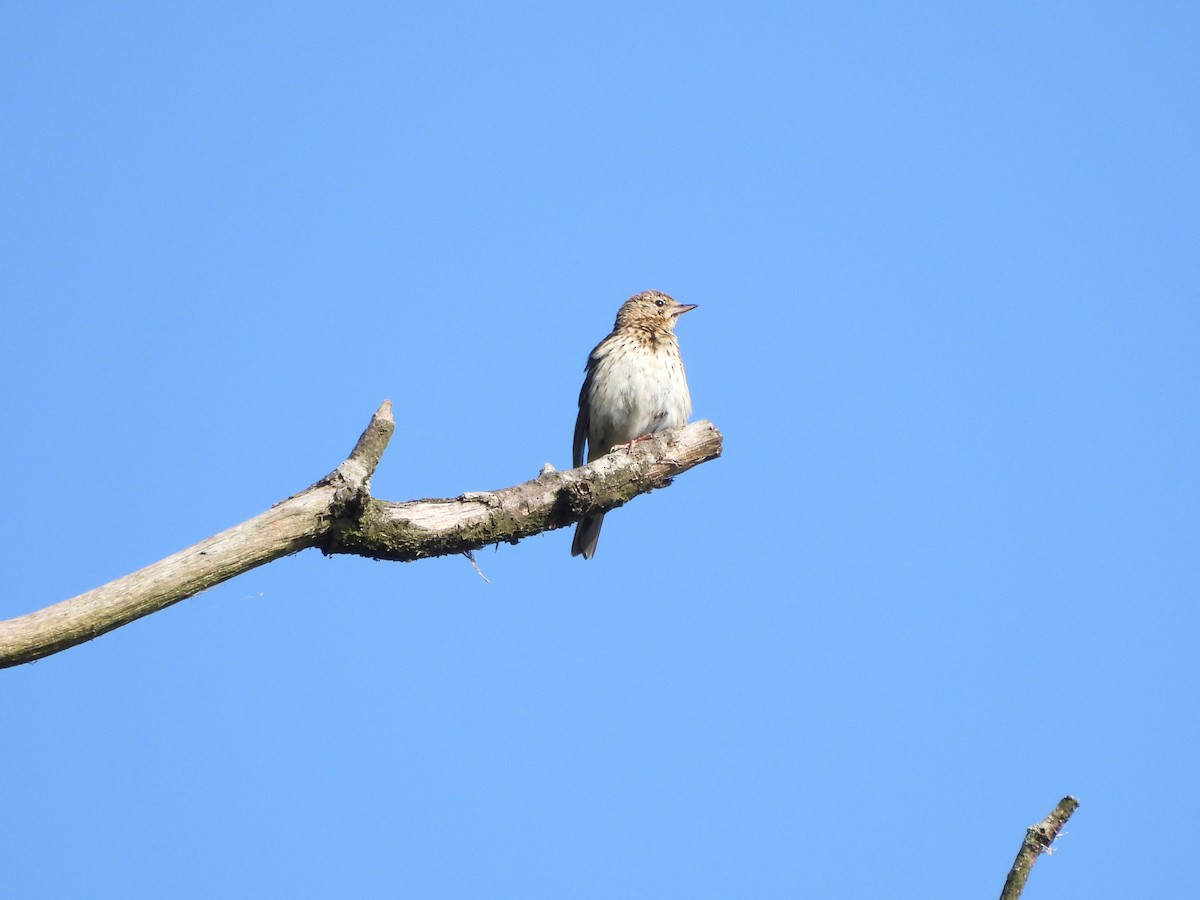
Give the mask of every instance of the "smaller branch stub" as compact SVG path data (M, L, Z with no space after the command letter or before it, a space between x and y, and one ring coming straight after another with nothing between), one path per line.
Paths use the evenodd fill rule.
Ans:
M1051 846L1066 822L1079 805L1079 801L1070 795L1063 798L1051 812L1039 823L1028 828L1023 842L1014 862L1001 893L1000 900L1017 900L1022 892L1034 864L1041 853L1049 853Z
M394 422L390 400L385 399L377 410L348 457L324 480L331 481L341 479L341 487L356 493L369 492L371 478L394 431Z

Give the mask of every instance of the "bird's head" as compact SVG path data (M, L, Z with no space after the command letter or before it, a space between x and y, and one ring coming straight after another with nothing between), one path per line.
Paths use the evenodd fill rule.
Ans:
M681 304L665 293L651 290L636 294L628 299L621 307L617 315L615 328L620 329L626 327L647 329L655 332L672 331L678 316L697 307L693 304Z

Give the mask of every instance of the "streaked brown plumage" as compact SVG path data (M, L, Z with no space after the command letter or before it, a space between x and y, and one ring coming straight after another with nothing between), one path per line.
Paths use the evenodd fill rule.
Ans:
M630 298L621 306L612 332L591 351L581 392L573 445L573 466L583 465L586 442L588 463L602 457L619 445L686 423L691 411L690 398L674 328L678 316L696 307L683 304L658 291L645 291ZM602 514L582 519L576 528L571 553L589 559L594 555L603 519Z

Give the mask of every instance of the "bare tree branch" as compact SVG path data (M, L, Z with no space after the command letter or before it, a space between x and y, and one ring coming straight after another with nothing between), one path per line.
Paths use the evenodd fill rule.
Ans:
M722 435L704 420L662 433L627 450L618 451L578 469L556 473L548 464L535 480L501 490L463 494L459 497L392 503L370 497L370 480L394 429L390 402L384 400L348 458L325 478L255 517L136 572L44 609L0 622L0 668L36 660L84 642L168 606L258 566L307 548L384 559L405 561L464 552L501 541L513 543L534 534L570 525L584 516L618 507L637 495L668 484L673 476L721 454Z
M1063 798L1051 812L1039 823L1027 829L1026 835L1007 878L999 900L1016 900L1020 897L1035 861L1042 852L1050 853L1051 845L1068 819L1079 805L1079 801L1070 795Z

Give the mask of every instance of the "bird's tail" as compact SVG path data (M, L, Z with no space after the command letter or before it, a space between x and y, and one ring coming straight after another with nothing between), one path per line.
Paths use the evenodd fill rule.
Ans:
M581 555L586 559L590 559L594 556L603 520L604 513L592 516L586 517L579 522L576 528L572 545L572 557Z

